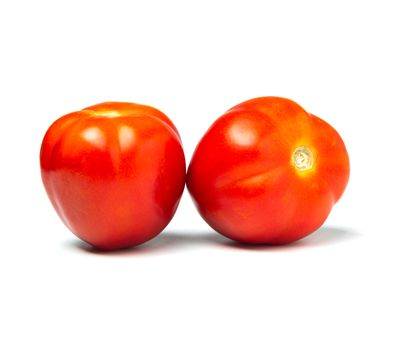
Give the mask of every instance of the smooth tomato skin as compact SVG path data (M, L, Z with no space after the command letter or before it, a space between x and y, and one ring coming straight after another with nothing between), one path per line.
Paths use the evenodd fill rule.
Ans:
M187 177L187 187L201 215L210 226L223 235L234 240L246 243L269 244L284 244L303 238L321 226L328 216L334 204L339 200L347 185L350 170L349 159L344 143L334 128L321 119L308 113L296 103L288 99L276 97L261 97L244 102L232 108L214 122L198 144L189 166ZM299 170L293 162L293 154L298 147L306 147L312 153L313 161L311 169Z
M54 122L45 134L41 147L40 158L42 179L49 198L60 218L75 235L95 247L104 250L118 249L143 243L160 233L171 220L178 206L185 185L185 159L179 134L172 122L160 111L151 107L132 103L116 102L108 102L86 108L62 117Z

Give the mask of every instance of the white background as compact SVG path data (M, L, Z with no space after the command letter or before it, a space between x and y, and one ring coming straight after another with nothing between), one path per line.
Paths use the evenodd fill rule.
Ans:
M0 1L0 201L1 205L0 268L0 349L365 349L400 349L400 293L399 280L400 250L399 210L400 28L398 1L131 1ZM64 114L104 101L129 101L151 105L163 111L174 121L182 136L188 163L196 144L211 123L228 108L248 98L273 95L291 98L313 113L327 120L340 132L348 147L352 168L349 186L322 229L308 238L286 247L240 247L216 234L200 219L186 191L176 215L163 234L145 245L122 252L99 254L87 248L62 225L45 194L39 173L39 151L41 139L50 123Z

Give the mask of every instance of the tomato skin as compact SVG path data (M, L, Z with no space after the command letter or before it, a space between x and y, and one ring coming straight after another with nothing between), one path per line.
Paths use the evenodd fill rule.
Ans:
M49 198L64 224L77 236L98 249L107 250L122 248L140 244L158 235L171 220L177 208L184 188L185 178L185 160L181 142L178 132L173 124L163 113L152 107L132 103L116 102L108 102L86 108L62 117L54 122L47 131L42 142L40 157L42 179Z
M328 216L334 204L338 201L345 189L349 178L349 158L344 144L338 133L330 125L319 118L308 113L296 103L287 99L276 97L260 97L242 103L232 108L215 121L200 141L190 163L187 176L187 187L201 215L210 226L223 235L234 240L246 243L265 244L284 244L303 238L321 226ZM304 151L312 167L302 171L299 167L311 166L304 161Z

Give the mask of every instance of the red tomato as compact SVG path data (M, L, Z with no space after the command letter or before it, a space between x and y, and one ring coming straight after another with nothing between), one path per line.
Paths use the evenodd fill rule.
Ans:
M83 240L100 249L109 250L140 244L159 234L172 218L176 210L184 188L185 178L185 161L181 141L177 130L171 121L160 111L151 107L132 103L110 102L100 104L63 116L52 124L44 137L40 154L42 178L49 197L60 218L71 231Z
M297 240L311 233L321 226L344 191L349 177L349 158L344 144L338 133L328 124L319 118L308 113L296 103L288 99L273 97L261 97L239 104L228 111L211 126L196 148L188 170L187 185L193 199L201 215L212 228L231 239L248 243L281 244Z

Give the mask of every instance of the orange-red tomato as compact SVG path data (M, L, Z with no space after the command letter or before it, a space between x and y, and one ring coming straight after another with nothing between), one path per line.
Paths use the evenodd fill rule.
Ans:
M311 233L321 226L344 191L349 177L349 159L344 143L334 128L320 118L308 113L296 103L288 99L273 97L261 97L244 102L230 109L211 126L196 148L188 170L187 185L193 199L201 215L212 228L231 239L248 243L280 244L295 241Z
M111 102L100 104L63 116L51 125L43 140L40 157L43 182L53 206L64 223L71 231L83 240L100 249L115 249L143 243L160 233L173 217L184 189L185 177L185 161L181 141L177 130L171 121L160 111L151 107L132 103Z

